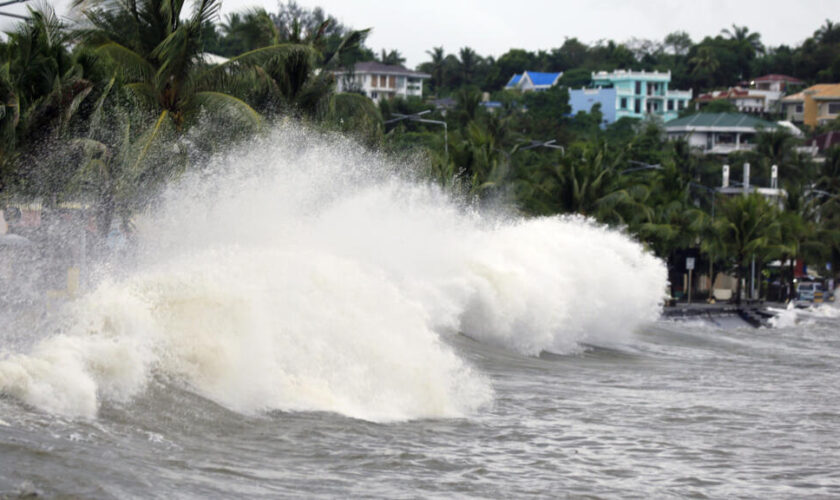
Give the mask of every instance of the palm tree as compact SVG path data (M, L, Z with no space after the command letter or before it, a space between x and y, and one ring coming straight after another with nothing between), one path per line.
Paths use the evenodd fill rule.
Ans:
M228 15L226 22L221 25L221 29L224 39L225 53L220 55L233 56L263 47L279 44L279 31L268 13L262 8L249 9L243 13L233 13Z
M341 132L349 134L370 148L380 147L383 137L384 127L382 116L373 101L362 95L354 93L340 93L331 95L326 121Z
M384 49L382 49L380 58L380 62L384 64L389 65L401 66L405 63L406 59L402 56L398 50L392 50L388 52Z
M439 91L443 84L444 74L444 67L445 53L443 47L433 47L432 51L425 51L431 58L431 65L432 83L436 91Z
M702 46L697 51L696 55L688 61L692 68L691 74L697 78L705 81L707 87L712 87L714 80L714 76L720 66L720 64L712 48L707 46Z
M721 33L729 37L730 40L747 44L757 53L764 53L764 47L761 41L761 36L759 33L755 32L750 33L749 28L745 26L738 26L734 24L732 26L732 30L725 28L721 30Z
M8 34L8 41L3 46L4 62L0 67L0 97L3 101L0 117L0 191L12 184L25 181L30 191L55 192L63 183L65 170L51 170L42 158L34 159L41 151L27 151L31 146L52 140L67 132L70 124L95 85L85 74L85 70L67 50L70 40L64 25L48 5L38 9L30 9L28 18Z
M734 267L737 281L736 290L736 303L740 305L741 301L742 279L745 274L744 269L753 258L757 258L759 262L773 250L773 246L780 240L780 226L777 209L769 204L763 196L755 193L747 196L737 196L723 200L712 224L712 234L716 237L704 239L704 248L709 251L714 245L730 263Z
M460 71L463 79L463 83L468 84L472 83L473 74L480 60L480 58L474 50L468 47L462 47L459 52Z
M219 8L219 0L201 0L196 3L192 17L181 19L182 2L178 0L145 0L127 2L104 0L75 0L74 6L86 5L84 12L91 26L81 32L86 42L97 48L98 52L109 57L126 81L126 87L142 102L159 113L154 129L159 129L166 120L170 120L179 132L204 108L227 113L251 125L259 124L260 118L256 111L242 100L234 96L237 78L244 68L252 67L272 58L302 50L293 46L276 45L246 53L219 66L207 68L201 57L201 38L202 26L216 16Z

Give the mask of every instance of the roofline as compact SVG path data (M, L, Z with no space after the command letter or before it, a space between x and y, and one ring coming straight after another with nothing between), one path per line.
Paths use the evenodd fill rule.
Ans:
M667 126L666 124L665 129L667 133L674 132L756 132L762 129L770 128L772 127L758 127L736 126L699 126L683 125ZM779 128L779 126L777 125L772 128Z

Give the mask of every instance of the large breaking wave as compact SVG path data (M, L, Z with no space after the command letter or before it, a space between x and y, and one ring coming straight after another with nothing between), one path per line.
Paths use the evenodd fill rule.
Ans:
M484 213L400 172L400 168L345 141L287 127L213 162L169 188L160 204L137 221L137 256L130 270L111 271L94 290L67 306L59 326L26 352L6 351L0 359L0 391L44 410L72 416L94 417L102 400L126 401L142 391L152 377L164 377L237 412L252 413L276 409L329 411L377 421L470 415L490 403L494 397L489 379L459 357L444 337L461 332L477 340L529 355L545 351L572 353L583 343L612 342L626 337L639 325L658 317L667 278L664 265L627 236L578 217L526 218Z

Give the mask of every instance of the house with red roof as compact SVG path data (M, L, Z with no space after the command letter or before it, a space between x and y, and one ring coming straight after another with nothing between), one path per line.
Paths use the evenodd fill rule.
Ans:
M779 74L769 74L755 78L750 82L753 87L758 90L765 90L786 93L794 88L798 88L805 85L804 81L791 76Z
M699 108L701 109L710 102L718 100L726 100L733 104L739 112L745 113L760 114L779 111L780 98L784 95L781 91L762 89L748 89L740 87L734 87L726 90L715 91L699 95L695 100Z

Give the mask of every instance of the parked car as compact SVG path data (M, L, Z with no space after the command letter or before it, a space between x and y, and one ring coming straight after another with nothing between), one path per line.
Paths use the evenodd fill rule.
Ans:
M797 286L797 300L805 302L822 302L823 296L822 284L819 282L813 281L802 281Z

